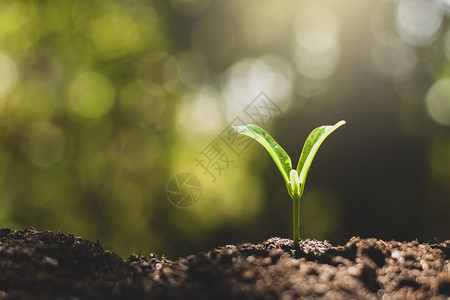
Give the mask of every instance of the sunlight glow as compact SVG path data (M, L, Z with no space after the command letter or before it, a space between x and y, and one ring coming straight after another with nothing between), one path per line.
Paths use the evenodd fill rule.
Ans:
M339 61L340 50L339 33L339 21L333 11L325 7L317 6L312 6L300 13L295 22L295 35L296 39L295 52L295 61L298 71L303 75L309 78L316 79L322 79L331 75L334 71Z

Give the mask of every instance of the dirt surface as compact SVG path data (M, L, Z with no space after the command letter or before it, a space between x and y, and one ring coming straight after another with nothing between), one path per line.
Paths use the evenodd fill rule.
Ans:
M399 299L450 299L450 240L434 245L411 242L384 241L375 239L352 238L345 246L334 247L330 243L313 240L304 240L296 250L291 239L272 238L260 244L230 245L172 261L160 259L153 255L148 256L132 255L127 261L112 252L103 250L99 242L91 242L71 234L55 233L47 231L0 229L0 299L243 299Z

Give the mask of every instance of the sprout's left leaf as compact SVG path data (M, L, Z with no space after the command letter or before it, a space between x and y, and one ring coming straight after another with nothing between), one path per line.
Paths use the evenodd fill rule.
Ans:
M246 135L254 139L264 146L271 156L278 167L285 181L287 186L289 186L290 178L290 172L292 168L291 159L280 145L263 129L257 125L249 124L250 125L234 126L233 127L238 133Z

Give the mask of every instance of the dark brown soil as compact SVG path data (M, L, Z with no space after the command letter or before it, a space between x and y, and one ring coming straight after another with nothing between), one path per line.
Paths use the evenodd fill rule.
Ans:
M127 261L112 252L103 250L99 242L91 242L71 234L55 233L47 231L0 229L0 299L219 299L318 299L450 299L450 241L432 245L415 242L403 242L353 238L344 246L335 247L328 243L314 240L301 241L299 249L294 249L291 239L272 238L258 245L248 244L227 246L172 261L160 259L152 255L148 257L133 254Z

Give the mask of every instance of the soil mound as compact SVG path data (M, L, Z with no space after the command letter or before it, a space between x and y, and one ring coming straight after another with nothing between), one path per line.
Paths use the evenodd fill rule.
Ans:
M422 244L415 241L410 242L386 241L354 237L344 246L333 246L328 243L315 240L302 240L297 250L290 239L272 238L260 244L229 245L172 261L158 258L153 254L149 256L133 255L125 261L111 251L104 251L99 241L92 242L70 234L31 230L10 230L0 228L0 299L299 299L377 299L386 297L390 299L448 299L450 295L450 240L437 244Z

